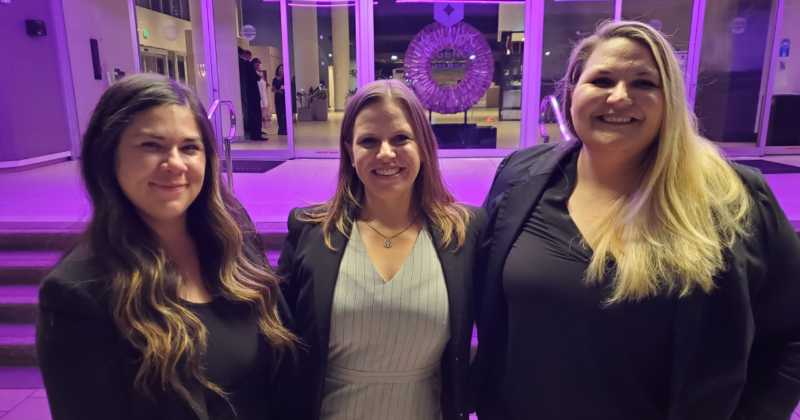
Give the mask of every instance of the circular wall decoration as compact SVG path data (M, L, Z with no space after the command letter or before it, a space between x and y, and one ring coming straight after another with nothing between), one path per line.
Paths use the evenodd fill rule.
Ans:
M452 114L466 111L476 104L486 92L491 84L494 71L494 61L491 49L482 33L470 25L462 21L450 27L435 22L422 29L414 38L407 49L404 61L404 79L415 91L422 103L427 109L443 114Z

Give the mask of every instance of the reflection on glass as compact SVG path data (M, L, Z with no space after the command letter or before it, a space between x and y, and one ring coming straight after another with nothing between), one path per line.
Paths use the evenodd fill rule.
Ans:
M626 20L634 20L647 23L663 33L671 43L681 64L685 75L691 31L693 7L693 0L676 0L655 2L647 0L623 0L622 5L622 18Z
M293 109L287 113L294 118L294 147L299 150L313 150L338 151L339 134L343 113L347 101L356 88L356 76L355 1L344 4L320 3L294 0L288 3L288 13L291 66L291 75L286 75L287 94L293 98Z
M779 37L777 54L778 58L773 89L773 93L766 146L777 146L800 153L800 125L796 122L800 114L800 25L796 25L800 20L800 0L786 0L784 7L781 30Z
M285 102L281 97L279 91L281 80L278 75L283 65L283 38L281 28L281 16L280 3L276 1L265 2L260 0L242 0L238 2L229 0L233 11L236 3L240 4L240 13L229 15L225 21L230 22L235 18L237 32L231 42L236 42L237 52L239 47L250 54L243 60L239 60L237 84L233 88L237 90L244 116L243 126L249 141L240 141L232 145L232 151L285 150L288 146L287 134L279 132L281 111L285 108ZM258 140L259 127L261 136L262 140ZM234 156L243 156L240 152Z
M436 99L441 106L429 106L443 113L429 111L431 121L441 149L514 149L519 147L521 102L522 54L524 43L525 4L459 3L427 3L398 0L381 0L374 6L375 48L375 79L395 78L410 83L425 104L423 97L438 98L451 96L446 100ZM459 30L462 37L481 36L488 44L484 57L473 39L464 40L442 28L456 28L461 21L469 26ZM486 78L469 77L469 71L488 71ZM436 48L425 48L438 43L444 44ZM443 39L450 36L457 37L451 42ZM421 83L419 79L425 79L433 83ZM473 79L486 79L482 81L473 83ZM425 51L426 57L420 57L421 51ZM456 111L464 108L469 108L464 112Z
M744 3L732 0L715 0L706 4L699 73L697 79L696 110L704 136L725 146L756 146L759 128L757 124L760 100L765 93L769 62L765 60L767 51L772 49L767 45L770 31L770 19L772 12L772 0L754 0Z
M593 33L596 29L599 23L613 18L613 1L602 1L584 2L547 0L545 4L542 52L541 99L554 94L557 82L563 77L566 72L569 55L574 44L580 39ZM551 119L547 125L547 131L551 142L561 141L562 137L555 120Z

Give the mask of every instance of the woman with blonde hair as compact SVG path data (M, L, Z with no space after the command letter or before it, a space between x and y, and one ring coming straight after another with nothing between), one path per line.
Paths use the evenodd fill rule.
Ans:
M473 322L472 292L472 271L474 251L486 220L482 209L458 205L445 186L439 171L436 140L423 108L411 89L396 80L379 80L360 88L344 112L340 138L340 167L335 195L322 205L292 210L288 222L289 231L278 265L278 274L285 278L284 293L295 317L296 333L309 348L300 364L297 419L377 419L454 420L468 417L467 380Z
M789 419L800 397L800 241L759 171L727 162L711 142L699 136L695 120L686 100L681 69L669 42L646 23L608 22L574 48L561 88L566 121L576 140L556 145L542 145L514 152L503 161L484 204L489 220L479 256L483 283L477 286L482 299L478 314L479 347L473 367L479 419L685 419L708 420L749 419Z
M36 346L53 420L94 420L210 420L282 418L281 397L282 381L291 375L295 338L281 322L290 319L275 274L269 268L261 243L246 212L221 182L214 133L202 105L189 87L161 75L134 75L117 82L102 95L83 138L81 167L83 179L93 207L92 217L80 246L64 256L40 287Z

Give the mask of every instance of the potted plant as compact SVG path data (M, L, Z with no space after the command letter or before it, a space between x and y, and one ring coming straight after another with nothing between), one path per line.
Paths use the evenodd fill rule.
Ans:
M302 88L296 95L296 99L299 104L297 111L297 121L313 121L313 116L312 110L310 107L311 99L311 95L306 93Z
M328 117L328 91L323 88L312 88L309 93L312 99L310 99L313 119L319 121L327 121Z
M349 103L350 99L354 96L357 91L357 88L349 91L345 98L345 108Z

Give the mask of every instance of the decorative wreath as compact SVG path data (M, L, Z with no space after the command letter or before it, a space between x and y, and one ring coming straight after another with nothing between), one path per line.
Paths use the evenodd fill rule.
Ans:
M422 29L411 42L406 52L404 63L405 80L415 91L422 103L427 109L443 114L453 114L465 111L474 106L483 96L491 85L494 69L494 61L491 49L483 34L469 24L461 21L451 27L435 22ZM457 85L448 87L439 85L432 76L431 63L437 58L437 54L445 48L460 52L466 59L466 71L464 77Z

